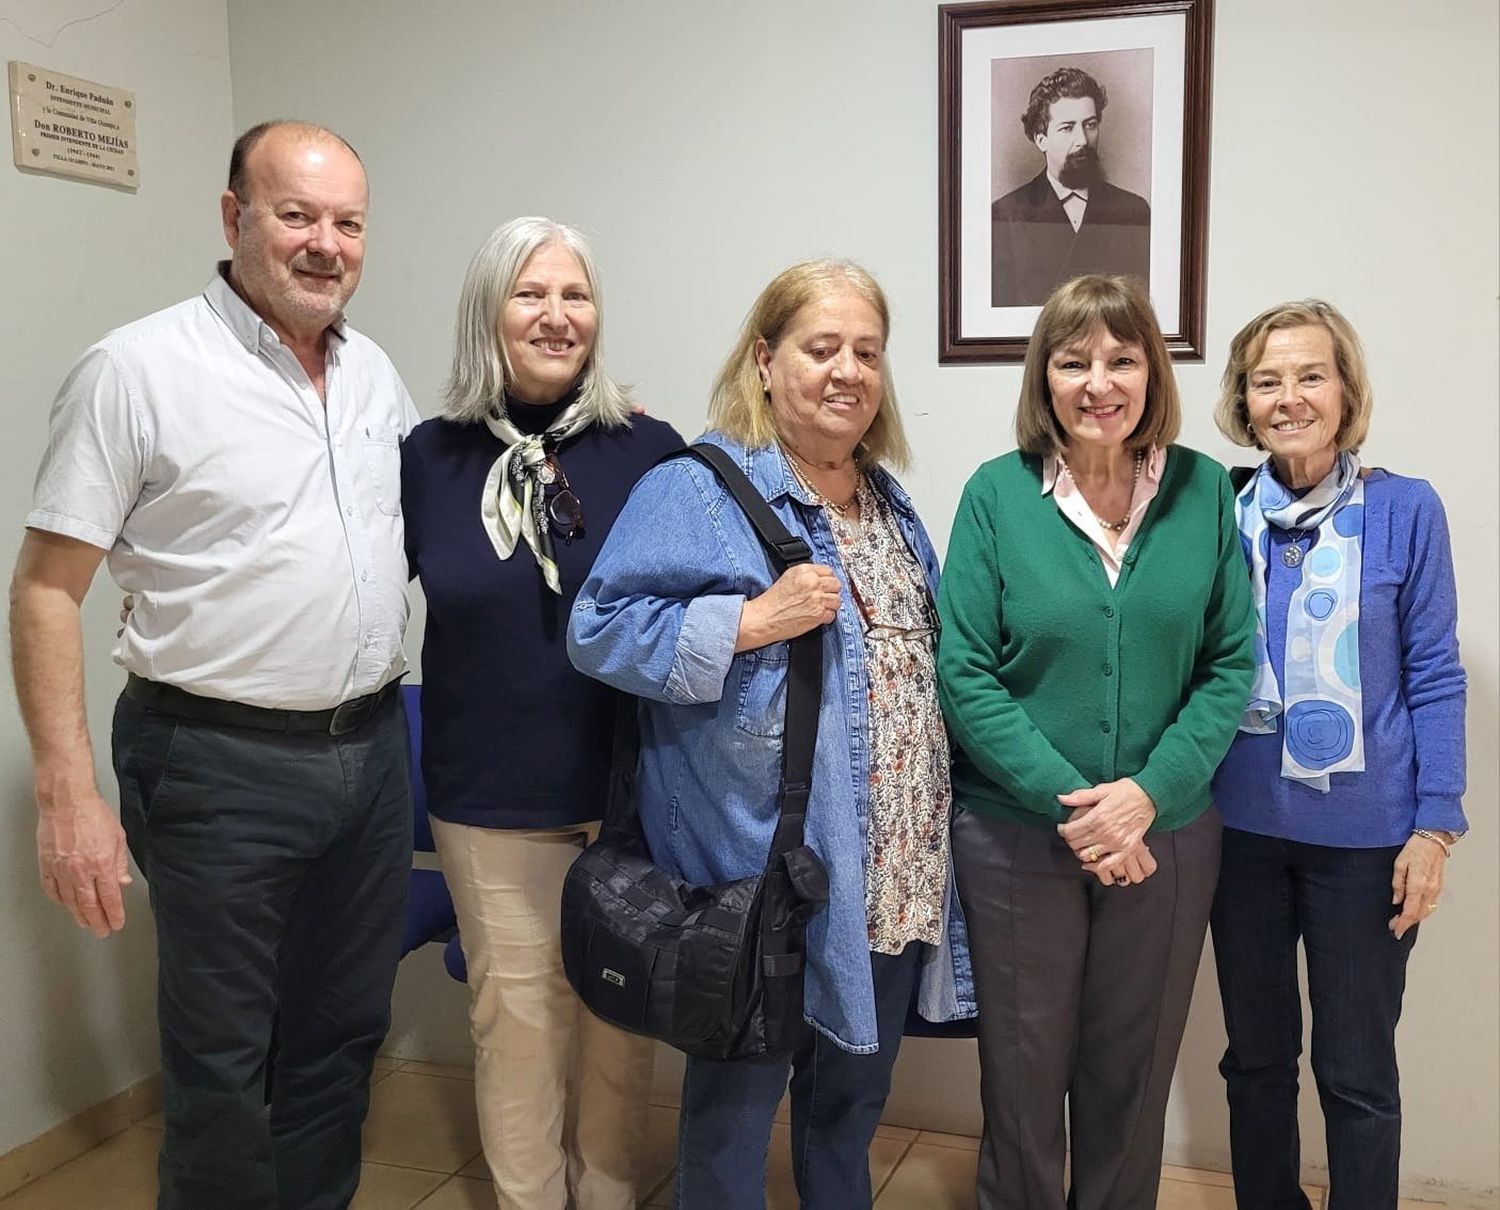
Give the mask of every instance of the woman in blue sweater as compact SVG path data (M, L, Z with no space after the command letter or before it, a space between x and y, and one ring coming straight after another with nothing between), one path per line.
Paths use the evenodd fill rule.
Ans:
M631 400L603 369L599 288L590 252L577 231L541 218L520 218L498 228L474 256L461 293L453 362L442 416L419 425L403 444L402 495L409 569L421 582L428 607L423 646L423 771L439 858L455 904L468 971L479 1122L500 1205L539 1210L624 1210L635 1205L634 1172L650 1079L652 1044L592 1018L565 982L561 958L559 903L563 878L574 857L597 832L606 794L617 694L571 668L565 650L567 616L636 478L682 441L668 424L632 413Z
M1215 421L1230 440L1270 452L1237 497L1237 511L1258 614L1256 681L1239 733L1213 784L1225 826L1212 929L1229 1045L1219 1068L1227 1081L1236 1197L1241 1210L1308 1207L1299 1187L1298 1066L1302 1036L1296 943L1304 941L1313 1016L1311 1061L1326 1122L1331 1210L1393 1210L1397 1203L1400 1109L1395 1043L1407 962L1420 923L1438 909L1450 848L1463 833L1465 676L1458 657L1454 576L1444 511L1429 483L1362 466L1356 452L1370 427L1371 395L1359 339L1343 316L1326 302L1312 300L1273 307L1248 324L1233 340Z

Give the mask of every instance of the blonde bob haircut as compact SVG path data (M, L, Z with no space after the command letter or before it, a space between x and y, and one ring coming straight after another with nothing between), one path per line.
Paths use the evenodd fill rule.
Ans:
M1335 441L1337 451L1356 451L1365 441L1371 421L1373 399L1363 347L1352 325L1334 306L1318 298L1283 303L1266 310L1241 329L1232 340L1214 416L1217 427L1230 441L1245 447L1264 448L1250 425L1247 400L1248 377L1262 356L1271 332L1306 326L1320 326L1330 334L1335 356L1335 369L1342 387L1342 411Z
M597 317L593 343L579 377L579 401L592 422L608 428L628 424L632 406L629 392L606 374L603 361L603 308L599 280L590 248L581 233L574 228L543 217L518 217L496 228L476 252L468 268L460 295L451 368L444 388L442 417L458 423L480 423L492 409L503 411L505 390L514 377L499 329L503 309L530 257L545 245L558 244L574 255L585 276Z
M1044 458L1065 448L1068 436L1054 413L1048 381L1048 364L1053 353L1102 329L1118 341L1139 345L1145 353L1148 375L1144 411L1137 426L1124 443L1130 451L1170 445L1181 431L1181 404L1170 357L1148 296L1138 280L1123 276L1091 275L1073 278L1057 288L1044 305L1029 342L1025 358L1022 385L1015 417L1015 436L1018 447L1025 453Z
M761 292L749 312L732 349L715 379L708 407L708 425L752 449L767 446L778 440L769 395L761 380L756 355L757 342L764 340L773 352L802 309L842 290L852 290L874 309L880 320L882 347L888 341L890 324L888 300L872 275L860 265L848 260L816 259L796 263L776 276ZM887 357L881 356L882 403L854 455L862 466L882 464L903 470L910 462L910 450L901 420Z

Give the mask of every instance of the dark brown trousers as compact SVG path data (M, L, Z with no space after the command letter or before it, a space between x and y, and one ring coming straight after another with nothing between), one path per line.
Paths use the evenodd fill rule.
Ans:
M1202 949L1219 866L1221 817L1214 808L1176 832L1152 834L1146 840L1159 868L1139 886L1106 887L1087 873L1053 828L1032 828L960 810L953 826L953 852L959 892L968 927L979 1006L979 1036L985 1128L979 1165L978 1200L981 1210L1153 1210L1157 1199L1166 1106ZM1064 1167L1071 1140L1071 1192L1065 1189Z

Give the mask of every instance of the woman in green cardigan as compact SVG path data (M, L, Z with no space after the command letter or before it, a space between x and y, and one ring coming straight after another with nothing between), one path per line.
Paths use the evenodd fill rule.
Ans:
M1142 1210L1156 1205L1165 1110L1216 881L1221 823L1209 797L1209 781L1233 736L1251 685L1254 615L1228 480L1216 462L1172 443L1180 428L1180 407L1169 356L1147 296L1130 278L1091 276L1068 281L1046 302L1030 342L1016 417L1017 450L983 465L968 483L954 524L941 586L940 692L955 747L953 856L974 959L985 1126L979 1173L979 1205L987 1210ZM1064 1188L1064 1159L1071 1145L1071 1196Z

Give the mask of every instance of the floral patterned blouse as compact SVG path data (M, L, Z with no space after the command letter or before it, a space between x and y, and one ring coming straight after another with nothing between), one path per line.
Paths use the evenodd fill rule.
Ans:
M938 700L935 664L935 614L920 567L902 540L888 504L862 476L857 491L860 517L857 522L829 506L827 513L865 633L869 715L870 804L866 869L866 903L870 949L892 955L913 940L937 945L941 940L947 899L951 794L949 749Z

